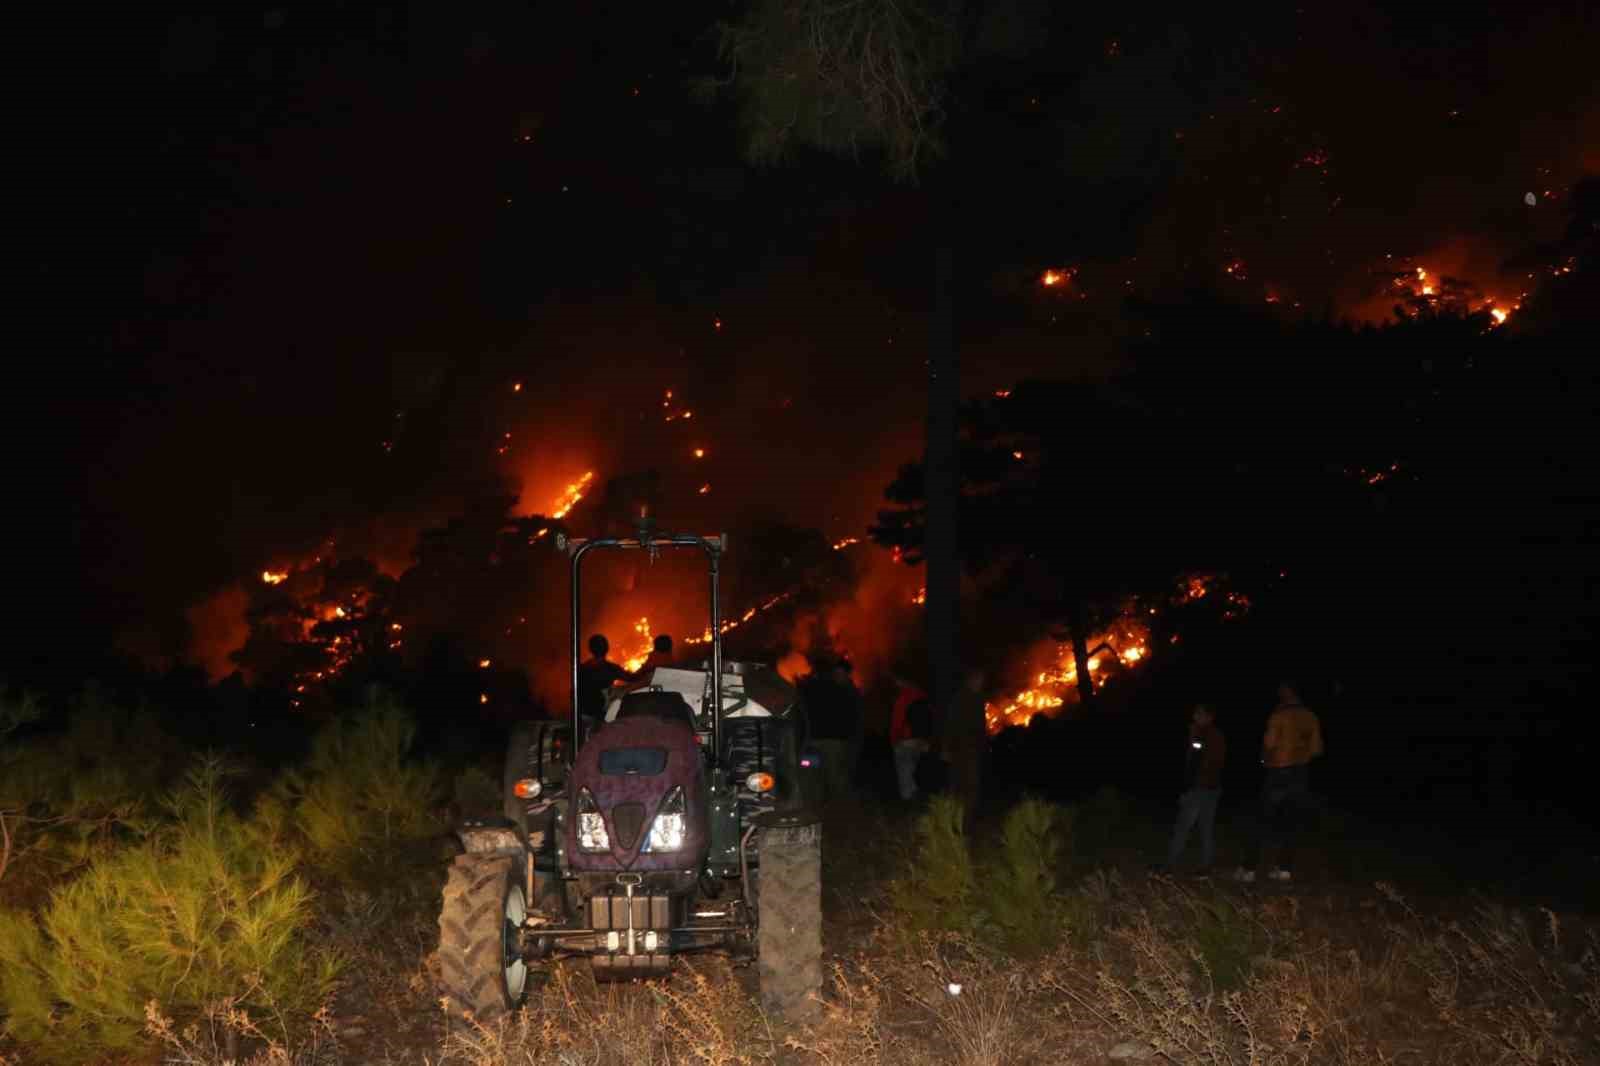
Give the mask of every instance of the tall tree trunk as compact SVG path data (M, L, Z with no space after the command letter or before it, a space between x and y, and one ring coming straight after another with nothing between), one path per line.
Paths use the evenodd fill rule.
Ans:
M1076 671L1076 678L1082 707L1085 711L1092 710L1095 699L1093 681L1089 665L1090 655L1087 644L1088 630L1088 613L1085 606L1081 600L1074 600L1070 633Z
M953 220L952 216L934 221L943 228L934 255L934 288L929 343L925 465L925 493L927 504L924 547L927 583L925 614L931 696L941 721L949 721L960 672L958 653L959 621L959 568L957 514L959 495L959 473L957 447L957 418L959 399L959 370L954 321L954 253L947 228ZM970 723L949 723L965 735Z

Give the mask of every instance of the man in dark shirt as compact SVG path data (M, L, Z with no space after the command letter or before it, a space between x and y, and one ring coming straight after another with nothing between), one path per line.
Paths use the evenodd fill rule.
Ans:
M1202 704L1193 708L1186 752L1185 789L1179 799L1179 812L1166 856L1166 868L1175 868L1183 852L1191 829L1199 823L1202 871L1208 871L1214 860L1214 823L1220 792L1220 778L1226 756L1226 744L1223 735L1216 726L1214 713L1209 706Z
M854 684L850 664L840 661L831 666L825 674L811 678L804 687L809 743L821 758L821 782L826 802L836 802L848 793L855 765L856 740L862 725L860 693Z
M580 713L591 731L603 718L611 689L615 684L632 682L636 678L620 665L608 660L609 643L606 637L595 633L587 643L592 657L580 664L578 672L578 704Z
M654 638L651 651L635 677L641 681L645 681L656 667L670 667L674 660L673 641L670 635L662 634Z

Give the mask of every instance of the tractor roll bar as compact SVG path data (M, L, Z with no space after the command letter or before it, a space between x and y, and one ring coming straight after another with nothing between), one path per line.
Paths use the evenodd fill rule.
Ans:
M578 686L581 654L580 617L581 561L590 551L600 548L641 549L652 551L662 548L700 548L706 555L708 563L711 624L712 722L711 761L715 766L720 760L720 725L722 714L722 657L719 588L719 561L727 543L726 534L705 537L689 534L671 534L653 535L643 531L637 538L569 538L557 535L556 547L568 554L571 562L571 659L572 725L575 744L581 734Z

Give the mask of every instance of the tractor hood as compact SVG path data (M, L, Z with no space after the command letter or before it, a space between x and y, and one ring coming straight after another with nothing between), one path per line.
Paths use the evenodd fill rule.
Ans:
M686 720L644 715L625 718L605 725L578 752L571 780L571 800L564 831L564 844L572 869L589 872L689 870L701 865L709 847L704 762L698 739ZM642 850L663 801L681 787L685 799L685 829L682 846L671 851L650 852ZM581 813L580 790L587 790L604 821L610 850L592 853L579 849L578 830Z

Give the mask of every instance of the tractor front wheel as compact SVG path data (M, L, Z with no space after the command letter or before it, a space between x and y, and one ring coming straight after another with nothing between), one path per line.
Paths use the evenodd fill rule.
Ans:
M526 990L529 969L523 957L521 930L527 911L523 880L518 864L510 856L466 854L456 858L449 870L440 917L440 965L446 1010L452 1024L461 1024L468 1015L478 1023L489 1022L520 1006Z
M791 1019L801 1019L816 1013L822 980L821 907L821 823L804 814L765 814L759 849L760 874L756 888L758 969L763 1006L769 1011Z

